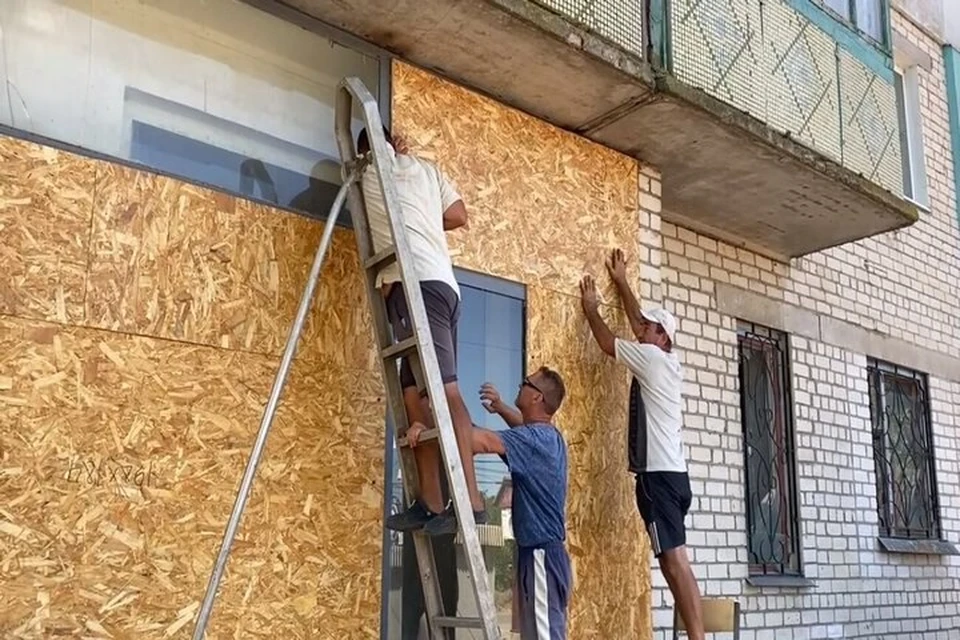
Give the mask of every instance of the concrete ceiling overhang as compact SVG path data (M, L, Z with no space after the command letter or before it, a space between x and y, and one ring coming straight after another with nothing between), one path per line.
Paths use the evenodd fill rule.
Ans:
M912 224L919 214L915 206L739 110L654 70L643 60L577 27L566 19L528 0L285 0L287 6L353 34L407 60L567 130L658 167L663 173L663 218L779 259L791 258ZM257 5L275 4L268 0L246 0Z

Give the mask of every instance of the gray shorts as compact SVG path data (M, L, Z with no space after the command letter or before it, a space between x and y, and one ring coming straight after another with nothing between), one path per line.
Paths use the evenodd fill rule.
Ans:
M441 375L442 382L446 384L457 380L457 326L460 314L460 300L455 290L443 281L422 281L421 290ZM396 341L404 340L413 334L405 295L401 283L394 283L386 300L386 308ZM403 388L416 387L416 382L407 358L402 358L401 363L400 380Z

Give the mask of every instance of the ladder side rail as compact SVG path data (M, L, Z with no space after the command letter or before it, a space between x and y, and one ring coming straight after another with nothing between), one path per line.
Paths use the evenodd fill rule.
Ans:
M361 267L364 272L364 282L374 327L378 352L390 345L392 332L382 295L371 271L363 268L364 260L375 253L370 232L360 180L350 186L348 195ZM398 433L405 431L409 426L397 369L399 364L389 365L378 355L388 396L388 406ZM355 149L350 130L350 120L340 123L340 113L352 114L352 96L348 91L338 95L337 114L337 130L344 175L348 173L349 169L356 161ZM408 499L418 496L419 488L417 484L418 476L413 468L414 474L403 484L409 491ZM404 469L405 478L408 469Z
M347 91L357 98L363 109L364 119L373 154L372 162L376 169L395 248L413 331L417 339L420 365L426 385L435 424L441 435L439 439L442 453L451 476L451 482L456 488L450 492L456 497L455 504L461 524L473 521L472 506L459 504L466 495L466 484L449 409L442 383L435 351L423 347L433 344L418 278L412 273L411 251L400 213L399 200L394 182L384 177L389 174L389 168L385 160L387 156L386 142L382 133L382 126L376 102L358 79L350 77L341 83L341 91ZM380 345L381 350L389 345Z
M364 120L373 153L372 162L377 171L379 184L384 196L384 202L395 248L413 331L418 343L417 351L436 426L441 433L440 444L447 467L451 474L452 494L466 495L466 484L448 405L442 383L435 350L422 348L433 344L418 278L411 274L409 241L402 223L395 184L384 176L389 175L389 168L384 159L387 155L386 142L382 133L382 125L375 100L357 78L348 78L341 82L338 98L337 119L338 140L342 157L345 151L348 159L356 156L348 119L350 115L353 96L363 107ZM364 248L371 253L361 256L361 261L373 256L373 247L368 231L364 230L367 236ZM382 343L377 346L381 350L390 345ZM472 508L467 508L468 515L472 521ZM363 208L364 217L370 214Z
M374 326L379 361L384 380L388 409L393 420L397 434L403 433L409 426L399 375L399 361L387 361L379 356L380 351L391 343L392 329L387 316L386 305L376 281L375 271L364 268L364 261L376 252L370 233L368 219L360 180L350 186L348 197L357 243L360 267L364 272L364 283ZM438 581L433 548L429 537L415 533L407 537L413 541L420 577L430 637L442 640L442 630L434 626L433 621L447 613L454 616L456 612L444 612L441 589ZM357 161L350 125L353 99L349 91L340 91L338 95L336 129L344 176ZM419 476L413 452L406 448L398 447L401 461L404 493L407 501L412 502L419 494ZM347 119L341 120L341 114L347 114Z
M282 360L274 381L268 401L265 407L260 426L245 469L230 517L226 526L219 553L211 574L194 630L193 640L202 640L207 626L222 578L265 446L282 394L315 293L337 218L342 210L348 190L356 178L356 173L346 176L332 207L304 289L295 319L290 329Z
M410 245L402 219L396 186L392 180L384 178L390 174L386 159L388 154L386 141L382 133L382 124L376 102L360 80L352 77L341 82L341 95L350 94L360 103L372 151L372 165L376 170L398 263L414 335L417 339L419 358L436 422L435 426L450 439L454 437L453 425L445 395L435 351L423 347L433 344L418 278L413 271ZM453 457L457 462L455 466L462 477L463 473L458 453ZM346 116L349 112L338 109L337 117ZM343 144L340 134L338 125L338 144ZM362 257L366 259L372 257L372 253ZM381 350L390 345L380 344ZM353 149L352 136L349 149ZM454 453L444 450L444 455ZM364 208L365 216L370 214Z
M411 252L400 213L399 200L394 182L388 178L387 146L376 101L358 78L349 77L340 82L338 100L347 92L355 96L362 108L364 121L373 152L372 157L382 192L410 313L414 333L417 337L420 368L425 380L435 425L440 433L439 442L460 527L480 616L483 621L485 636L489 639L499 638L494 602L472 509L451 416L443 387L435 351L431 348L433 344L418 279L412 271ZM343 134L349 131L350 111L343 111L338 101L338 141L343 154ZM354 149L351 135L348 149Z

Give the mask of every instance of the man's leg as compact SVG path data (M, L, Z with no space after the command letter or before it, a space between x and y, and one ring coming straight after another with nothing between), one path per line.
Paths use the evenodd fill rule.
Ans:
M684 621L690 640L704 640L704 635L700 593L698 585L689 563L685 545L663 552L659 558L659 564L673 596L675 603Z
M424 524L436 515L443 512L445 507L440 484L440 457L437 443L430 442L416 448L414 452L418 470L419 493L417 501L405 511L388 517L386 523L387 528L400 531L409 531L422 528ZM403 389L403 400L409 424L419 421L431 427L430 413L425 400L418 391L415 378L408 361L405 357L400 366L400 382ZM409 338L412 334L412 327L409 318L408 309L401 285L397 282L391 288L386 298L387 314L393 330L394 340L399 341Z
M454 290L443 282L425 282L420 285L446 397L458 442L458 448L475 517L478 522L485 522L485 506L477 485L473 457L471 432L472 422L457 383L456 343L459 314L459 299ZM430 535L446 535L456 531L457 525L452 505L445 509L436 503L441 497L439 468L440 452L437 442L428 442L416 448L422 504L416 505L406 512L388 519L387 527L407 530L427 525ZM429 428L433 426L428 402L418 394L409 364L405 359L401 369L401 382L404 388L404 402L410 422L419 421ZM397 283L388 297L388 305L396 339L401 340L412 334L408 309L402 289Z
M646 525L653 552L659 563L683 620L690 640L704 640L700 593L687 556L684 520L691 502L689 479L686 473L655 472L638 474L636 492L638 507Z
M425 288L425 303L431 322L431 328L446 399L457 440L458 449L475 521L479 524L486 523L486 508L476 480L472 438L473 423L459 389L457 370L457 331L460 312L460 301L454 290L444 283L430 282ZM456 532L455 511L452 504L448 508L444 518L437 518L425 527L432 536Z
M520 590L520 626L521 640L567 640L567 612L572 582L572 573L567 552L561 543L538 549L520 549L518 556L518 584L514 587Z
M419 498L430 512L438 514L444 510L445 506L440 484L441 460L439 447L437 441L429 441L413 449L418 471L418 479L420 490ZM420 394L415 385L404 388L404 402L409 424L416 422L421 422L429 428L433 426L433 422L427 401Z
M472 446L472 435L473 423L459 389L458 383L455 381L444 384L445 394L453 425L474 517L478 524L486 523L486 507L477 483ZM432 469L442 461L437 441L431 441L417 446L415 452L420 473L422 499L431 511L438 513L432 500L433 494L427 490L435 486L439 488L439 477L435 479L424 472L422 465L430 464ZM441 503L440 509L445 517L428 525L430 535L446 535L456 531L455 511L451 503L445 509ZM414 411L421 417L415 418L429 428L434 426L429 403L424 400Z
M477 484L472 446L472 435L473 423L456 381L443 385L448 405L450 410L471 503L474 511L479 513L485 511L485 504Z

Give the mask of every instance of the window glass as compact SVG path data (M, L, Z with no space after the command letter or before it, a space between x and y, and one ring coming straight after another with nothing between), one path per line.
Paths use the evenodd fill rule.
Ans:
M899 140L901 151L901 166L903 177L903 192L906 197L914 198L912 173L910 155L909 132L909 125L907 120L903 77L899 71L895 71L894 75L896 103L898 115L899 133Z
M922 125L920 117L919 81L917 66L912 66L905 69L894 69L894 83L898 120L901 167L903 175L903 194L916 203L924 207L929 206L929 199L925 166Z
M67 0L8 0L0 4L4 43L3 92L0 102L0 124L140 164L150 168L284 207L293 207L313 215L325 216L341 181L338 154L333 133L335 88L343 75L359 76L375 96L379 96L379 61L235 0L143 0L136 2L71 2Z
M741 402L744 439L747 499L748 553L751 575L799 575L801 571L797 492L795 477L795 447L788 364L789 354L786 334L749 323L741 323L738 333Z
M929 421L930 409L926 374L868 358L868 375L877 489L877 504L881 537L934 540L940 539L941 528L935 478L935 458L932 429Z
M886 8L883 0L816 0L819 4L828 9L843 21L847 23L865 36L882 45L886 43L884 15Z
M884 42L883 23L883 5L881 0L856 0L856 20L858 29L877 42Z
M481 276L458 272L462 303L458 332L458 370L459 384L474 424L497 431L507 428L499 417L486 411L479 401L479 388L485 382L492 382L506 401L512 403L524 374L524 301L522 287ZM489 524L477 527L504 637L508 637L514 622L514 578L516 549L510 524L510 487L508 470L498 456L482 455L474 457L479 487L486 500ZM384 611L385 637L390 640L416 640L426 633L420 585L412 537L387 531L385 543ZM454 536L433 538L437 576L442 585L447 615L476 617L477 611L462 547ZM399 454L391 438L392 461L388 472L387 505L389 513L400 512L404 504ZM474 638L475 631L460 630L455 638Z
M823 0L823 4L830 9L843 18L847 20L851 19L850 4L849 0Z

